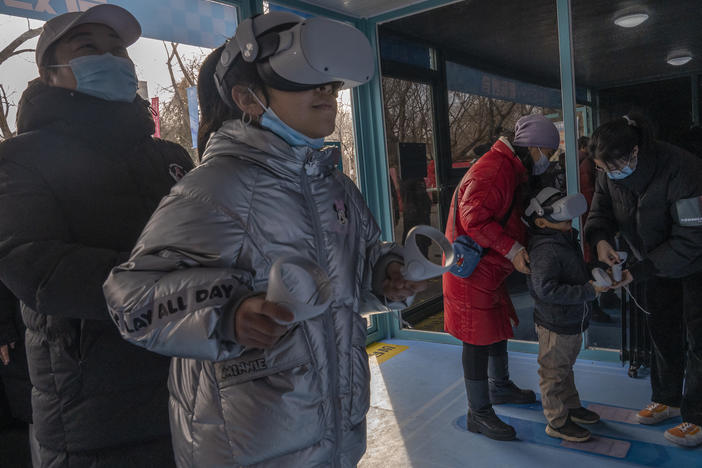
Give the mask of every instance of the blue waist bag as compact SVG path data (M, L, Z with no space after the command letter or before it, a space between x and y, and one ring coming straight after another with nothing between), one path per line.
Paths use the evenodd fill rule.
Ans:
M483 255L484 249L468 235L464 235L457 237L454 241L453 246L456 257L456 263L450 268L449 272L460 278L465 278L469 277L477 266Z
M453 236L454 240L453 247L457 259L455 264L451 268L449 272L455 276L461 278L466 278L470 276L476 268L482 257L488 253L489 249L481 246L468 235L463 235L456 237L456 223L458 207L458 194L460 182L455 191L454 198ZM503 228L510 216L514 205L514 197L506 214L500 222Z

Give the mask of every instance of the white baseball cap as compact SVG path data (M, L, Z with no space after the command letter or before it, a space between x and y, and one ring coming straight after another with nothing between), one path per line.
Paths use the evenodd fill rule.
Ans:
M126 47L132 44L141 36L141 26L136 18L124 8L109 4L100 4L81 12L72 12L63 14L51 19L45 23L37 44L35 56L37 66L43 65L44 55L49 47L64 36L67 32L77 26L88 23L105 25L113 29L124 42Z

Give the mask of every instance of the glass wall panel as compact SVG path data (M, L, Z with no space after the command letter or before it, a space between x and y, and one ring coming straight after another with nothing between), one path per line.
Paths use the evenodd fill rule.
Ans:
M382 81L385 111L386 132L394 227L394 239L402 244L408 232L413 226L421 224L430 225L441 230L438 212L438 196L436 175L432 94L430 85L399 79L384 77ZM430 281L429 289L417 295L412 309L404 313L405 320L412 326L420 328L427 311L424 307L429 301L439 299L442 293L441 278L435 278ZM441 249L423 236L418 242L424 255L435 263L441 263Z

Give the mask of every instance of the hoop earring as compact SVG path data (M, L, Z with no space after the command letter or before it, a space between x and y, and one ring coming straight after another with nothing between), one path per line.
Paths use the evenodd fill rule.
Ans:
M243 124L247 126L251 123L253 119L252 115L245 112L243 112L242 115L241 120Z

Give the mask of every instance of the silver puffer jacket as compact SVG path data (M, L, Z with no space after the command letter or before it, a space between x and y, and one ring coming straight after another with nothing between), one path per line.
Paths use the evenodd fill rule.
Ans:
M231 467L235 466L280 467L355 466L364 452L366 435L365 416L369 406L369 366L365 349L366 323L360 314L365 309L384 310L372 289L373 271L384 272L394 244L379 242L379 230L355 185L335 168L339 152L290 146L270 132L229 120L210 140L202 164L183 179L160 204L142 234L128 262L114 269L103 287L111 313L125 340L173 357L169 381L171 423L176 459L180 467ZM248 349L238 344L234 333L234 312L241 300L266 290L270 267L276 258L290 254L307 256L326 270L332 282L335 298L325 314L294 325L271 350Z

